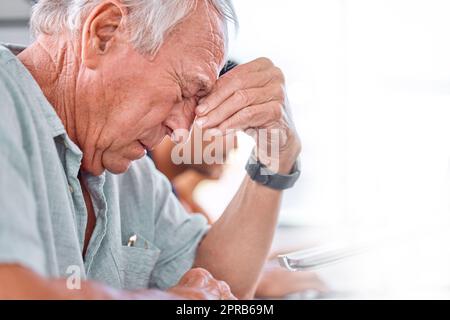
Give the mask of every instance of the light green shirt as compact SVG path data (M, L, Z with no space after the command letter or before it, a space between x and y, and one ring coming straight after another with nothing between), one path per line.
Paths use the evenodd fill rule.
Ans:
M48 277L66 277L80 273L83 279L93 279L117 288L133 289L150 287L167 288L176 284L184 273L192 267L197 247L208 228L203 216L187 214L172 192L170 183L155 167L151 160L147 157L133 163L128 172L121 175L106 173L98 177L85 174L97 220L84 260L82 254L87 218L87 212L78 177L82 156L82 152L69 138L58 116L31 75L10 50L0 44L0 263L18 263ZM127 246L129 238L137 234L137 240L134 246Z

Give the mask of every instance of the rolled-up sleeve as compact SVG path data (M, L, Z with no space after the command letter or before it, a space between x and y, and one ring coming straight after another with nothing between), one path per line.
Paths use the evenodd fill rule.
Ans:
M45 256L42 249L37 222L36 204L32 189L27 158L23 151L20 130L14 108L13 101L5 87L0 80L0 96L2 100L0 107L2 115L0 119L0 240L0 264L20 264L42 274L45 272Z

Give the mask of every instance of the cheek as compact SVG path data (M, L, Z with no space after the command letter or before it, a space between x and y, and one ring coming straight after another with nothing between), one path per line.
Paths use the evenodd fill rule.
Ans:
M129 100L126 105L123 106L119 112L116 112L116 119L118 119L115 124L116 127L121 128L122 134L129 136L129 133L136 134L137 136L146 135L148 131L158 130L166 119L169 113L170 107L162 105L163 104L156 105L157 102L149 101L148 98L137 98L133 100Z
M153 149L161 143L164 138L167 134L166 126L162 125L161 125L154 127L148 131L147 135L139 139L142 144L144 144L147 149L151 150Z

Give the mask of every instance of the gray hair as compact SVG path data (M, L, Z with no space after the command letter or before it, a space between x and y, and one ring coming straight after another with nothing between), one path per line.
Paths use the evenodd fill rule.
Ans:
M164 41L164 36L192 10L198 0L120 0L128 9L127 27L130 31L130 41L139 52L155 54ZM33 6L30 23L32 35L36 37L40 34L57 34L64 30L76 33L80 31L81 25L91 10L103 0L41 0ZM224 21L224 28L227 37L227 22L231 22L237 26L237 17L231 0L207 0L213 5Z

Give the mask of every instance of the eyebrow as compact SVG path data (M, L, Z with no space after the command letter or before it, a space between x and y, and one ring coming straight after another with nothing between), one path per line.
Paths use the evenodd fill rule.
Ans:
M191 73L191 74L187 73L180 77L183 96L188 91L190 96L195 96L198 98L202 98L208 95L212 90L216 80L216 78L213 79L209 77L207 72L204 70ZM192 91L195 86L195 92Z
M198 88L197 95L202 97L207 95L212 89L213 85L210 80L207 80L203 78L198 77L194 80L198 86Z

